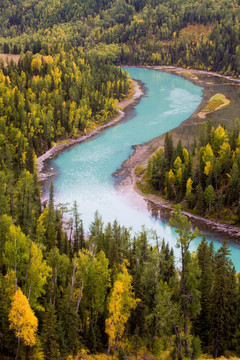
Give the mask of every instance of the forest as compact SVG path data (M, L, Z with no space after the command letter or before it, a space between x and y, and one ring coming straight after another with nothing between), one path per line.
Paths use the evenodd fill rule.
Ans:
M164 149L161 148L149 158L148 167L145 176L145 180L151 184L157 190L167 199L177 203L185 202L185 207L196 214L220 219L235 224L239 224L240 220L240 205L239 201L240 173L240 122L236 120L229 131L220 125L216 129L208 122L202 126L199 132L199 137L190 152L183 146L180 139L176 147L173 146L172 137L167 133L165 137Z
M0 182L0 215L10 215L27 235L36 229L37 222L41 211L40 193L36 170L36 158L50 148L56 141L87 132L113 118L116 113L116 106L118 102L128 91L128 76L118 67L103 62L102 66L86 56L79 50L73 50L67 54L63 51L53 57L28 52L20 58L18 65L11 63L5 67L2 62L0 72Z
M215 71L224 74L238 76L240 72L240 58L239 39L240 27L239 23L240 9L238 1L214 0L204 0L200 2L193 0L116 0L112 1L100 0L69 1L27 0L5 1L0 3L0 46L4 53L12 52L16 54L30 50L34 53L40 52L45 55L51 55L59 52L60 47L67 51L73 47L83 47L87 53L106 58L116 64L175 65Z
M104 353L117 355L116 359L144 358L149 354L155 358L178 359L198 359L202 353L209 353L215 358L224 354L239 354L240 295L239 278L230 260L227 243L223 243L218 251L214 251L212 243L209 243L203 238L195 254L190 253L189 246L198 233L197 229L192 231L191 224L181 212L181 206L177 206L170 221L177 228L178 238L177 242L178 256L174 256L173 251L165 241L143 227L141 232L132 238L128 229L120 226L116 221L105 225L97 211L89 230L89 238L85 239L83 226L76 201L72 209L70 221L71 235L69 240L62 228L62 214L64 210L54 206L54 190L52 185L48 205L38 218L36 227L29 237L14 222L13 218L5 214L0 217L1 245L0 308L1 350L3 354L22 359L73 359L88 353ZM102 355L101 359L108 358L108 355Z
M85 134L114 118L117 113L117 104L129 95L130 78L119 65L172 65L209 70L236 77L240 75L239 23L240 9L238 1L214 0L115 0L111 1L101 0L5 0L0 2L0 52L20 54L18 63L0 61L0 320L0 358L6 360L145 359L204 359L240 356L240 279L232 263L227 243L223 243L218 250L201 235L181 212L181 205L176 205L170 224L176 227L178 236L175 250L169 247L168 240L145 228L135 235L116 221L105 225L97 211L89 229L85 229L76 200L70 211L62 204L55 204L53 184L45 208L41 203L41 190L37 174L36 159L58 142ZM200 215L218 217L239 225L240 219L239 177L240 167L240 122L236 120L231 128L215 127L209 122L201 128L198 138L188 150L179 142L175 148L170 134L166 134L164 148L157 151L150 159L144 176L153 189L174 203L183 203L188 210ZM198 235L203 238L195 252L190 251L191 244Z

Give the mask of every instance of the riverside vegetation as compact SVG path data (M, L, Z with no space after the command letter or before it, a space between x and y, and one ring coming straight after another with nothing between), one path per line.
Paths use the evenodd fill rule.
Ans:
M183 146L180 139L176 147L173 146L171 135L166 134L164 149L160 149L149 158L148 167L144 179L169 200L179 202L185 201L185 207L196 214L218 218L234 224L239 224L240 220L239 188L240 184L239 174L240 134L240 124L237 120L229 132L220 125L215 129L209 122L200 128L199 138L196 146L193 145L190 152ZM147 185L139 184L142 189Z
M85 133L116 116L116 104L128 94L129 81L126 73L112 64L171 64L197 67L237 76L240 72L239 41L239 5L237 1L209 0L200 3L195 1L119 0L110 2L105 0L63 1L34 1L17 0L0 2L0 23L1 34L0 45L4 53L22 53L18 63L0 64L0 319L0 357L6 359L43 359L104 358L105 355L93 355L102 352L119 359L149 357L169 359L200 358L203 352L215 357L223 355L237 357L240 353L240 280L232 265L226 243L217 251L203 239L195 254L189 253L189 246L198 231L191 231L191 225L177 206L170 223L177 228L179 253L177 259L165 240L144 229L134 237L116 222L104 225L97 212L89 230L89 237L85 240L83 224L75 202L69 217L69 235L63 229L64 204L55 205L52 186L47 207L41 210L40 191L36 171L36 158L52 146L56 141ZM239 126L237 122L233 130L209 127L206 132L202 131L197 149L183 149L180 142L175 150L168 135L164 152L160 151L150 159L148 173L154 186L166 189L166 196L179 202L186 196L190 208L223 214L225 208L232 207L231 220L239 222Z

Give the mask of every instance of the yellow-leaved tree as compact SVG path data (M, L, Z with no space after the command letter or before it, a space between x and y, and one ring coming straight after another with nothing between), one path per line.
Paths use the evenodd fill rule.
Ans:
M193 200L193 193L192 195L193 188L192 186L193 182L191 178L188 178L186 185L186 193L185 195L188 202L188 205L190 208Z
M132 285L132 276L128 272L126 266L126 260L121 266L121 272L119 272L113 285L113 287L109 297L108 306L109 316L106 320L106 332L109 338L108 353L109 355L110 350L113 346L116 348L119 340L122 336L124 332L124 328L126 323L130 316L131 310L136 308L137 305L140 300L135 298Z
M18 352L21 339L25 345L30 346L35 345L36 341L36 334L38 325L38 321L33 311L30 306L26 297L22 292L19 287L13 297L9 314L10 329L14 331L15 335L18 339L18 346L17 350L16 359L18 356Z

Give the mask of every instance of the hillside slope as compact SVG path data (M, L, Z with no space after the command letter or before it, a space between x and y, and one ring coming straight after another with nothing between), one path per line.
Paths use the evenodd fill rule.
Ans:
M141 64L172 64L200 68L238 76L240 71L239 32L239 22L240 12L238 1L229 2L222 0L204 0L200 2L191 0L182 1L150 0L137 1L133 0L98 1L93 0L89 1L55 1L42 0L40 1L18 0L12 4L9 0L0 5L0 32L2 36L0 40L1 50L5 53L11 51L15 53L30 50L34 52L51 53L56 52L63 46L66 50L73 46L83 46L88 52L92 52L97 56L103 56L116 63Z

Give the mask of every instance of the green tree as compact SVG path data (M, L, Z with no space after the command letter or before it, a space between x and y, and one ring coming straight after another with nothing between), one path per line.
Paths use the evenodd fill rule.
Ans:
M171 167L173 159L173 147L172 136L167 133L166 132L164 143L164 156L165 154L166 163L169 169Z
M215 198L215 193L212 185L209 185L209 186L205 188L204 195L204 199L206 203L209 207L209 211L211 211L212 205L214 204Z
M199 282L200 300L201 310L196 319L194 323L195 331L200 337L203 349L208 350L208 346L210 333L212 304L211 294L214 278L213 273L214 275L213 251L213 247L212 242L209 246L206 240L204 237L197 249L197 259L201 272L201 277Z
M44 355L46 360L55 360L59 359L60 352L59 351L58 337L57 330L57 317L55 311L54 305L50 303L47 307L44 316L43 320L42 335L42 339L44 351Z
M7 241L5 243L4 251L3 260L8 272L13 270L15 275L15 287L17 292L18 281L23 280L23 278L26 273L27 265L29 258L29 253L28 251L30 242L22 232L20 228L15 226L11 224L9 228L9 232Z
M172 333L172 328L174 334L177 353L177 360L183 360L183 342L184 340L182 336L181 308L181 304L174 300L174 292L170 286L167 283L160 280L158 287L157 296L157 316L159 324L163 329L164 333L170 337ZM176 286L176 278L173 282Z
M29 251L28 252L29 258L27 266L26 271L24 282L24 292L27 297L29 302L33 309L39 310L43 310L43 308L37 301L40 296L45 293L45 286L50 275L51 269L46 263L46 260L43 260L43 256L42 251L36 244L32 242L29 247Z
M199 299L200 295L198 289L199 269L194 258L190 255L189 248L191 241L198 235L198 230L191 231L192 224L188 221L187 217L181 214L181 206L177 205L174 210L173 216L170 220L170 224L175 227L178 235L177 242L177 246L180 250L181 267L180 274L181 286L180 297L182 306L184 327L185 341L184 340L186 356L189 357L191 353L190 344L190 330L189 325L191 320L196 317L200 310L200 303Z
M236 283L235 270L229 257L230 252L229 252L227 243L225 242L217 252L215 257L214 266L214 277L211 295L211 317L210 340L212 354L215 358L224 354L225 351L231 347L231 342L234 335L235 324L236 304L237 295L236 297Z
M10 230L10 226L12 223L12 218L6 215L2 215L0 218L0 257L0 264L2 271L3 269L3 260L4 250L5 244L8 238Z
M73 216L74 229L73 242L73 252L77 254L79 250L83 248L84 242L84 233L83 229L82 220L80 219L80 215L78 211L77 201L74 201L72 212Z

